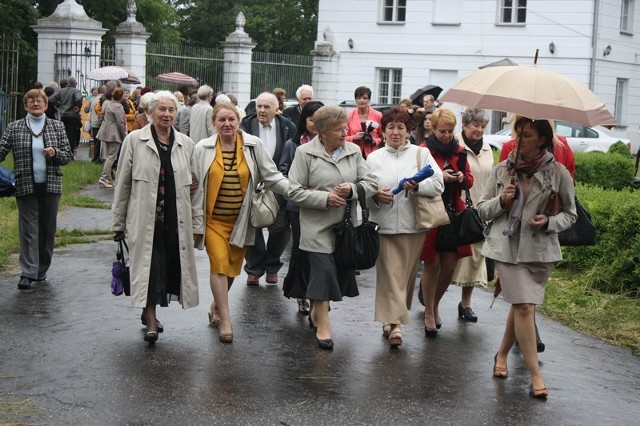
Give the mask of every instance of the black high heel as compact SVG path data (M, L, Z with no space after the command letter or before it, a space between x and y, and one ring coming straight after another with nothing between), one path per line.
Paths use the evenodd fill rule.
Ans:
M157 329L158 333L160 333L164 331L163 325L156 319ZM142 315L141 313L141 321L142 325L147 326L146 320L143 313Z
M430 337L432 338L437 336L438 330L436 329L432 329L428 327L425 326L424 328L426 337Z
M150 332L146 332L144 336L144 340L148 342L151 345L155 344L155 343L158 339L158 332L154 331L148 331Z
M334 346L332 339L323 339L325 340L318 339L316 336L316 338L319 348L326 350L332 350Z

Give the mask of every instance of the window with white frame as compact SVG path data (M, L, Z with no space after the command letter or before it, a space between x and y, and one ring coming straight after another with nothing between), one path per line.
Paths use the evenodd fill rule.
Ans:
M402 69L382 69L378 69L378 103L385 104L397 104L401 101L402 79Z
M407 0L381 0L381 22L395 22L404 23L406 18L406 6Z
M615 121L619 124L623 124L624 116L624 112L626 108L626 102L627 97L626 95L628 83L628 79L622 79L618 78L616 82L615 104L614 111L614 117Z
M500 4L499 15L499 22L505 24L522 24L526 23L526 12L527 0L501 0Z
M621 5L621 12L620 31L625 32L632 33L633 29L634 0L622 0Z

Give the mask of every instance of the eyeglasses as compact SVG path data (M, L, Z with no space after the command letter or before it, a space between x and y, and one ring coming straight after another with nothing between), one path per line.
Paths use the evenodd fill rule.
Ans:
M46 102L42 99L29 99L27 102L27 104L31 105L32 104L37 104L44 105L45 103Z
M348 134L349 129L348 127L345 127L341 128L335 129L333 130L335 133L342 134Z

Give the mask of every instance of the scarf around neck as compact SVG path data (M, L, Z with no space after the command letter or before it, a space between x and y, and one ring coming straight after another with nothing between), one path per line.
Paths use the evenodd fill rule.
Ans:
M511 175L522 174L530 177L539 172L541 173L544 187L551 187L553 179L555 158L552 153L546 150L535 158L529 161L524 161L522 158L518 159L518 165L515 164L516 156L516 149L509 154L507 161L507 167ZM511 208L507 222L503 231L503 235L512 237L519 234L519 233L525 202L524 196L520 192L520 196L515 199Z
M426 145L431 151L439 154L446 159L448 159L452 156L458 151L459 147L459 143L455 138L450 142L446 144L439 141L435 136L435 134L432 134L427 137L426 141Z

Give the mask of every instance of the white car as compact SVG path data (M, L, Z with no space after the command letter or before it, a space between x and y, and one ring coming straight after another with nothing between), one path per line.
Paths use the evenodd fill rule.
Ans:
M629 140L612 136L608 132L608 130L601 126L591 127L560 121L556 121L556 133L566 137L569 145L573 152L597 152L606 153L613 144L618 141L622 141L625 145L630 146ZM503 144L511 139L511 128L505 128L495 134L483 136L483 140L491 146L495 150L501 150Z

